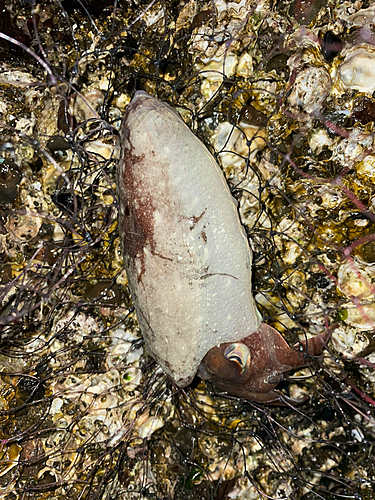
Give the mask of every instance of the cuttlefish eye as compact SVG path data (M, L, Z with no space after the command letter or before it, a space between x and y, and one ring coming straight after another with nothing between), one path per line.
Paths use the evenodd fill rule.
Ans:
M238 364L240 368L240 374L242 374L249 369L250 363L250 352L248 348L245 344L239 343L233 343L226 348L224 352L225 358Z

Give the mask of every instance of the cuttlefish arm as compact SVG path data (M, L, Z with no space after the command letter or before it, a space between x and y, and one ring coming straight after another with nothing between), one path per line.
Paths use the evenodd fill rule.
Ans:
M263 322L259 329L254 333L236 343L223 343L211 349L202 360L198 374L201 378L211 381L217 388L239 397L268 404L293 403L299 403L304 401L291 400L274 389L283 378L286 373L306 365L308 357L320 355L331 335L331 329L318 336L303 340L291 348L278 331Z

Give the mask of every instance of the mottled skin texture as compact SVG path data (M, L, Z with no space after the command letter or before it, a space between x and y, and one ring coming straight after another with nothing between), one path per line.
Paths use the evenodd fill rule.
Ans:
M228 360L224 353L230 344L222 344L213 348L207 353L200 366L199 375L203 378L212 382L216 387L233 395L247 399L269 404L292 403L299 403L305 400L294 401L274 389L283 378L286 373L306 365L309 356L316 356L320 355L331 335L329 330L320 335L301 342L292 347L289 346L279 332L263 322L258 331L241 341L250 351L250 361L248 369L241 371L241 367L237 362Z
M218 388L231 394L260 402L274 404L280 401L280 393L274 390L284 373L305 365L307 356L319 356L328 338L328 333L291 348L277 331L262 322L251 293L251 254L246 235L238 217L237 203L232 196L221 170L206 148L192 133L172 109L143 92L137 92L123 119L120 130L120 151L117 175L117 185L119 204L119 231L129 286L147 349L177 385L183 388L190 383L197 371L202 378L212 381Z
M192 381L205 354L213 347L224 342L235 342L257 330L262 322L251 292L251 253L246 234L238 216L237 202L232 196L222 172L211 154L170 107L145 93L137 92L124 115L119 134L119 156L117 176L119 231L129 286L147 350L179 387L185 387Z

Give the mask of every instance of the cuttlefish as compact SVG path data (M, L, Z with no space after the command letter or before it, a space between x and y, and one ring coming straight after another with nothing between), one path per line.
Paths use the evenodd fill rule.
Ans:
M288 400L275 388L286 373L306 365L308 357L320 355L329 337L329 331L290 347L277 330L263 322L252 295L251 276L252 254L246 234L239 217L237 203L230 191L222 171L208 150L171 107L139 90L127 108L119 131L119 157L117 169L118 217L120 239L131 294L147 349L178 387L184 387L190 384L196 374L232 395L270 404Z

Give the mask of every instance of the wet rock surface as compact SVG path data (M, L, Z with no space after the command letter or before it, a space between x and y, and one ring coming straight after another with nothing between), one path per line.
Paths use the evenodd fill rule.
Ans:
M26 498L115 498L258 499L373 498L374 386L374 231L375 215L373 115L374 6L360 2L308 3L297 4L243 1L204 4L192 0L183 4L126 4L107 2L57 2L4 4L1 31L0 164L7 166L0 178L0 342L1 496L8 500ZM308 366L278 386L289 397L309 396L309 402L299 407L268 407L215 393L210 385L196 379L188 389L177 390L144 350L123 267L116 224L115 166L117 132L122 115L137 89L170 103L217 158L239 204L239 212L254 251L253 286L257 303L267 322L280 330L290 345L332 328L332 337L321 359L309 359Z

